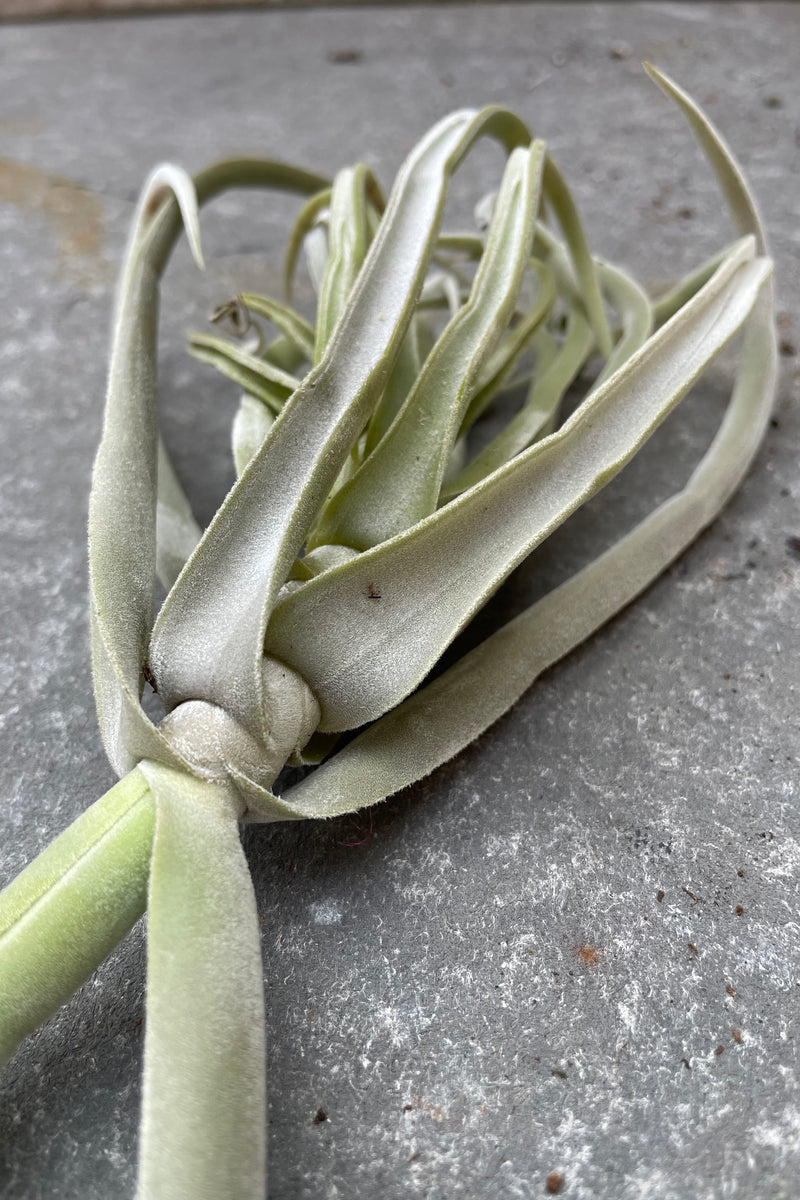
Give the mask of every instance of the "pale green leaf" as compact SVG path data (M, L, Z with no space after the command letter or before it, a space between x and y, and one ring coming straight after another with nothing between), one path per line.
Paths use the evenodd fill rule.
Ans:
M531 250L544 154L543 143L535 143L530 150L519 148L509 158L494 213L493 221L468 301L455 314L430 353L411 392L389 430L352 479L330 501L309 544L341 543L362 550L386 540L435 510L448 456L483 363L499 340L514 311Z
M326 187L310 198L301 209L290 232L284 259L284 291L287 301L291 300L294 276L299 255L306 237L324 211L329 207L332 193L331 187Z
M242 293L236 298L249 311L265 318L270 321L288 338L294 343L308 362L313 361L314 347L314 329L298 312L288 306L270 298L248 293Z
M443 500L449 500L482 480L532 443L544 431L551 432L557 410L566 391L581 369L594 344L594 337L588 322L578 310L574 309L570 313L565 341L542 370L537 372L525 402L521 409L469 464L450 481L443 491Z
M353 168L345 168L336 175L332 189L327 231L328 239L328 255L319 295L316 328L316 337L313 361L318 362L322 356L363 262L371 239L371 230L368 218L368 197L371 185L375 186L374 177L368 168L361 164Z
M753 238L742 240L705 288L618 370L558 431L407 532L308 583L276 606L267 637L268 651L295 668L307 680L322 707L322 730L353 728L380 715L414 689L470 617L526 554L622 468L744 321L771 269L765 260L753 260ZM370 598L369 586L382 597L378 603Z
M54 1013L103 960L144 911L155 814L148 786L140 771L133 771L90 807L0 893L0 1065L12 1054L20 1040Z
M275 597L303 544L311 524L380 396L405 333L435 243L450 175L478 136L495 136L512 148L527 141L527 133L517 118L498 108L475 113L469 110L445 118L420 142L400 171L384 217L323 359L305 378L217 514L160 612L151 646L151 664L168 709L184 699L199 698L218 704L254 733L269 725L262 685L261 660L266 623Z
M189 352L199 360L213 366L243 389L260 400L275 414L280 412L286 401L299 385L300 380L276 367L266 359L250 353L215 335L192 332L189 337Z
M238 835L239 803L232 789L194 779L154 763L144 762L140 767L155 801L156 815L149 889L147 1007L137 1200L264 1200L266 1147L266 1078L262 965L255 895Z

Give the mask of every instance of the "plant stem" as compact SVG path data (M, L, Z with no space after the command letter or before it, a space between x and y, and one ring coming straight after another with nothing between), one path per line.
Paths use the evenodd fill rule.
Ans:
M136 768L123 778L52 842L0 895L0 1066L8 1059L22 1039L56 1011L101 962L145 910L155 818L154 803L145 777Z

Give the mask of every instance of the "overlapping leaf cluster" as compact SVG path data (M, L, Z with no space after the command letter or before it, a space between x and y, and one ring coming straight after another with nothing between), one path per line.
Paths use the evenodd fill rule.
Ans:
M509 707L543 669L586 637L648 584L711 519L740 480L758 444L769 410L775 372L769 261L754 204L726 147L686 95L659 76L688 117L725 190L739 238L655 304L629 275L592 257L569 189L543 144L506 110L460 111L438 123L411 152L386 200L367 167L346 168L330 183L312 174L263 160L228 160L191 179L174 167L159 168L148 183L134 223L117 298L105 425L94 476L90 514L93 664L103 743L121 780L0 897L0 1048L6 1053L68 996L144 909L149 908L147 1026L140 1166L140 1197L262 1197L266 1129L261 967L254 896L236 830L239 821L331 816L376 802L451 757ZM183 224L199 262L198 206L229 186L275 186L308 196L288 242L286 299L243 294L215 314L223 332L192 335L191 352L235 381L243 393L232 433L238 481L202 534L157 434L156 369L158 281ZM722 428L687 485L603 555L440 675L424 682L448 646L523 558L626 464L724 346L744 326L740 372ZM476 141L488 135L507 151L503 176L480 207L476 233L448 234L440 228L451 175ZM318 293L314 325L291 307L291 283L302 248ZM510 390L523 397L492 437L480 436L488 410ZM323 764L278 797L273 782L289 761ZM168 715L156 726L140 702L145 678L155 684ZM157 619L152 608L156 572L169 591ZM585 394L562 420L563 399L580 379ZM341 732L362 730L339 750Z

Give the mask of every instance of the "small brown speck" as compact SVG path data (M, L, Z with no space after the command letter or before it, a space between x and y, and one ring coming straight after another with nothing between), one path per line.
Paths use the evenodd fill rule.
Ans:
M326 1122L328 1119L327 1114L323 1108L319 1108L313 1119L313 1124L320 1124Z
M736 915L738 916L742 916L744 912L743 906L741 905L737 905L735 909Z
M561 1079L565 1081L568 1077L566 1072L560 1069L555 1068L551 1070L551 1075Z
M787 338L784 338L779 341L779 350L781 355L785 357L793 357L797 356L797 348L795 343L791 340Z
M691 219L694 215L694 209L688 206L684 206L677 210L677 215L680 219L685 220Z
M627 42L621 41L617 41L611 47L609 53L610 59L618 61L624 61L631 57L633 52L631 47Z
M725 989L727 994L733 998L737 998L737 993L735 989L729 983Z
M698 952L695 944L689 941L688 946L693 955L697 955Z
M406 1104L405 1106L404 1104L402 1111L405 1113L412 1111L414 1106L410 1104Z
M584 965L591 966L596 966L602 961L603 955L602 948L593 945L588 943L584 943L574 947L574 954Z
M738 869L737 872L738 877L743 878L744 878L745 873L743 869Z
M546 1180L546 1189L548 1194L556 1194L560 1192L565 1178L561 1172L554 1170L549 1173Z
M715 1049L714 1053L717 1056L721 1055L725 1049L723 1045L718 1045Z
M363 52L359 49L352 47L345 47L338 49L334 49L328 52L328 61L334 64L355 64L361 62L363 58Z
M663 890L659 890L656 895L656 899L660 904L662 902L665 896L665 892Z
M796 557L800 558L800 536L790 535L786 540L787 549Z
M699 897L694 893L687 888L685 886L683 889L686 894L690 897L696 905L699 901Z
M411 1156L407 1159L408 1163L412 1163L418 1160L420 1156L419 1152L415 1152L410 1155Z
M783 105L783 99L778 95L773 94L764 97L763 102L764 107L771 109L780 109Z
M740 1030L736 1028L732 1028L732 1034L734 1041L738 1044L742 1044L742 1035Z

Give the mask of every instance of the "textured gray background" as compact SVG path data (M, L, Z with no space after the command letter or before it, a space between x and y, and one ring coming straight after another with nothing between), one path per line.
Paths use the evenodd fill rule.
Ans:
M138 185L153 162L169 157L193 168L235 148L280 155L326 171L366 156L386 184L417 135L451 107L495 100L516 107L550 143L577 194L598 251L652 281L675 277L730 237L717 192L680 118L643 77L637 60L651 57L702 100L738 152L762 204L777 262L783 369L775 419L749 480L724 515L659 583L592 642L547 674L504 720L454 762L366 818L246 832L263 924L271 1089L270 1163L273 1200L541 1197L549 1170L562 1170L568 1198L796 1197L800 1160L796 759L798 748L798 495L800 95L800 9L788 4L649 4L266 12L4 28L0 34L0 253L2 257L2 756L0 883L11 877L112 780L95 732L86 628L85 522L89 473L101 416L110 289ZM138 927L65 1009L22 1048L0 1079L0 1196L23 1198L132 1196L143 1014L144 928ZM293 203L237 195L220 202L204 222L210 272L200 281L181 251L165 287L162 369L166 435L201 516L207 520L232 478L226 445L235 392L185 356L182 338L214 302L245 286L276 290L280 243ZM481 627L519 610L678 484L709 440L731 382L732 360L725 357L635 466L553 539L498 597ZM484 150L456 186L464 209L499 160Z

